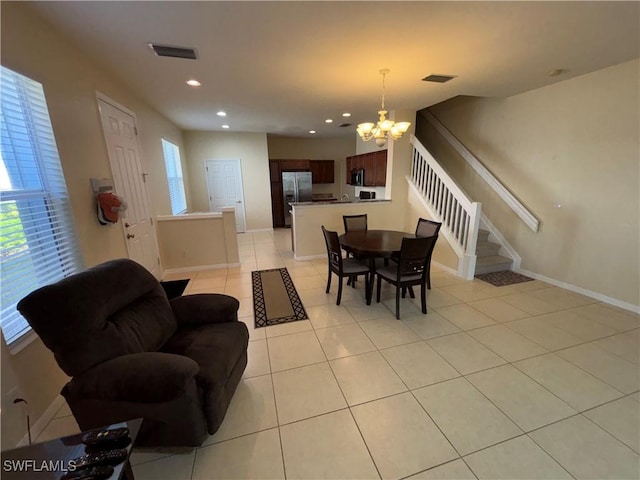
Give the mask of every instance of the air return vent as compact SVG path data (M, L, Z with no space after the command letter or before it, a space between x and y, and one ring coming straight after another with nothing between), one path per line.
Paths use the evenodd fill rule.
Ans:
M439 83L444 83L449 81L456 77L455 75L432 74L427 76L422 79L423 81Z
M351 123L343 123L338 126L341 128L343 128L348 127L352 125Z
M163 45L155 44L149 44L149 46L154 52L157 56L166 57L189 59L196 59L197 57L195 49L191 48L172 46Z

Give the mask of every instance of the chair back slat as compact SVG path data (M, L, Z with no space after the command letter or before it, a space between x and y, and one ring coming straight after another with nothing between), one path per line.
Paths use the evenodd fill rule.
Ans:
M368 227L367 222L367 214L360 214L358 215L343 215L343 220L345 232L360 231L366 231Z
M427 219L419 218L416 229L415 235L421 237L426 237L437 236L442 223L433 221Z

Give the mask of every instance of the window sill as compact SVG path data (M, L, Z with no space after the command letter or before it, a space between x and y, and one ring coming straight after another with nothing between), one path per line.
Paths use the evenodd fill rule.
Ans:
M33 330L29 330L29 331L20 337L9 345L8 346L9 351L11 355L16 355L30 344L36 339L38 338L37 334Z

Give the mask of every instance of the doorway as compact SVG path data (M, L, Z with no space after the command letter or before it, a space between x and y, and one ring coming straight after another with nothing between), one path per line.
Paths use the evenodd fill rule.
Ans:
M209 199L209 207L212 212L219 211L223 207L235 207L236 229L237 233L245 232L246 228L241 163L240 159L231 159L229 160L205 160L205 166Z
M98 94L98 102L102 126L112 172L115 192L124 197L128 205L124 218L120 220L125 238L129 258L141 264L157 278L161 278L160 263L156 236L151 217L146 184L146 178L147 174L143 172L138 141L135 114L105 96Z

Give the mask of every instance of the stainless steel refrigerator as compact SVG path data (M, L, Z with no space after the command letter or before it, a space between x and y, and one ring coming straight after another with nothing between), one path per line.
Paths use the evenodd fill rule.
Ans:
M283 193L284 207L284 217L286 226L291 226L292 220L290 203L307 202L312 201L312 172L282 172Z

